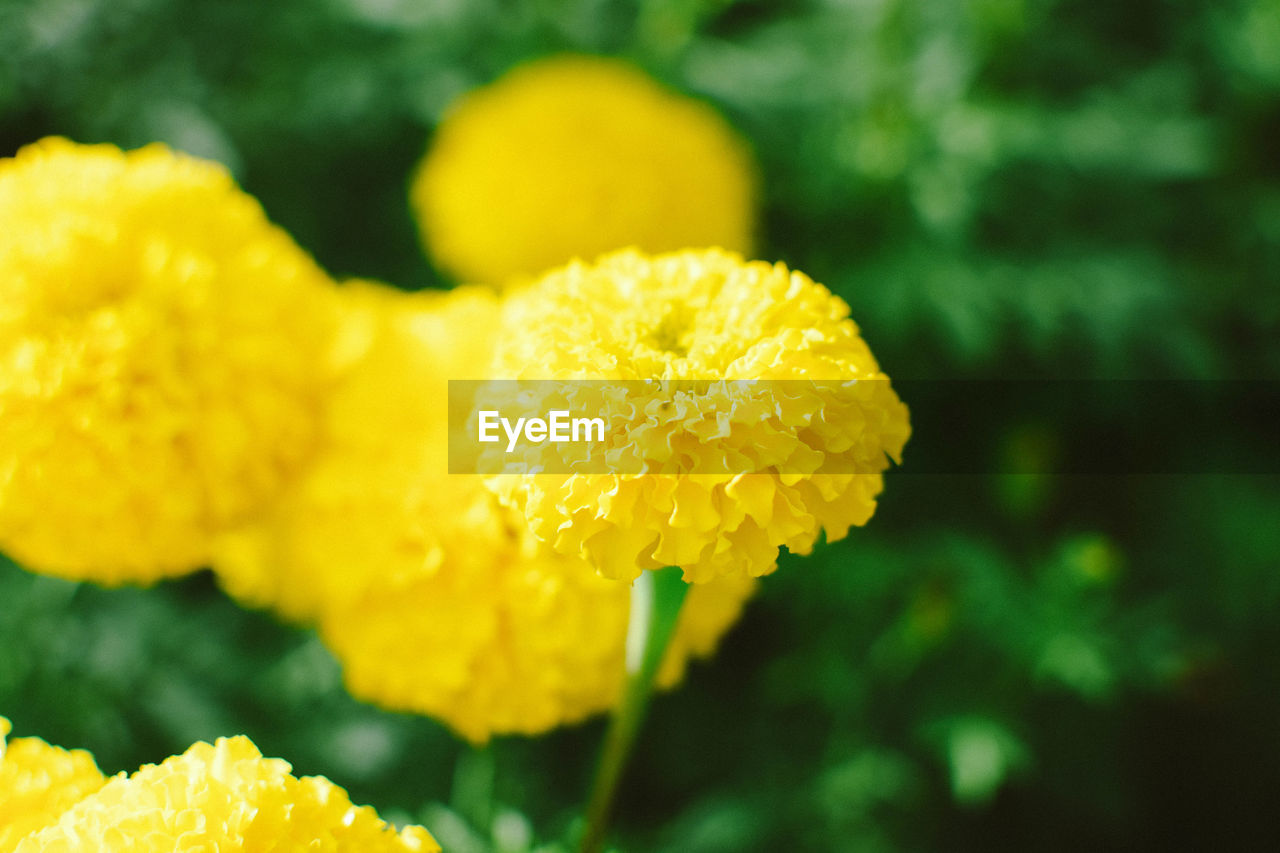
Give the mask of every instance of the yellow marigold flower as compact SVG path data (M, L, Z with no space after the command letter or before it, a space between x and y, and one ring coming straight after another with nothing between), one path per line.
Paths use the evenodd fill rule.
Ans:
M754 230L755 168L745 143L709 105L669 92L635 67L618 60L585 56L560 56L524 64L494 83L464 96L448 113L413 180L410 195L428 251L441 267L462 280L499 284L517 276L535 274L573 259L633 245L652 252L713 245L749 252Z
M17 738L5 748L4 736L9 730L9 722L0 716L0 853L10 853L22 838L57 819L70 806L102 787L106 780L89 754L81 750L65 750L52 746L37 738Z
M392 709L421 712L442 720L471 741L482 742L495 733L535 734L612 708L621 696L630 586L597 576L586 563L550 552L529 536L518 516L500 510L473 477L454 482L440 481L416 511L438 513L432 559L440 565L392 583L378 583L329 613L321 624L322 634L342 663L351 694ZM754 586L749 578L729 578L691 590L657 679L662 688L679 683L689 657L711 655L720 636L736 621Z
M474 742L502 733L535 733L612 708L621 691L629 587L597 577L587 564L537 548L521 518L499 507L478 477L446 474L446 380L485 376L500 310L496 297L478 287L439 294L409 294L368 286L350 290L352 340L363 341L364 356L331 398L325 444L310 472L289 492L269 521L229 539L215 567L231 593L319 624L321 635L342 663L346 683L354 696L389 708L434 716ZM690 656L711 654L720 635L735 621L753 583L742 579L709 586L689 598L660 676L665 686L677 683Z
M225 168L153 145L128 153L107 145L84 146L50 137L0 162L0 368L0 547L34 570L106 583L145 582L197 568L208 560L212 535L258 509L310 452L335 318L331 283L306 253L267 220L258 202L239 190Z
M822 531L833 541L871 518L890 458L897 459L909 434L908 414L860 336L844 302L801 273L711 249L649 257L633 251L618 252L590 266L576 263L555 271L510 298L494 368L495 375L518 379L715 381L724 380L789 380L787 405L769 387L724 383L700 402L654 418L653 409L671 396L660 382L627 398L628 408L611 407L607 382L554 384L574 414L610 412L630 452L651 471L661 471L674 457L699 460L718 473L666 473L602 472L493 476L487 480L503 500L526 517L535 535L562 553L585 557L605 577L631 580L643 569L679 565L689 582L700 583L727 576L759 576L774 570L779 547L807 554ZM554 454L567 445L542 444L538 453Z
M438 853L440 848L424 828L412 825L397 831L380 819L372 808L352 805L345 791L323 777L295 778L285 760L264 758L250 740L242 736L194 745L183 754L143 768L128 776L123 773L88 790L58 814L49 816L9 848L16 853L56 853L83 850L88 841L94 850L139 853L202 850L237 851L325 851L357 853ZM11 761L13 749L3 762Z
M339 289L342 318L339 335L341 360L355 365L335 386L322 413L316 456L304 475L287 489L266 518L220 537L214 562L221 583L234 597L256 606L270 606L292 621L314 621L329 602L350 599L368 582L387 580L382 575L357 570L361 566L417 572L431 538L432 515L411 516L407 508L433 486L423 481L423 472L439 477L446 469L446 400L448 379L481 378L488 366L499 300L489 289L474 287L409 294L373 282L351 281Z

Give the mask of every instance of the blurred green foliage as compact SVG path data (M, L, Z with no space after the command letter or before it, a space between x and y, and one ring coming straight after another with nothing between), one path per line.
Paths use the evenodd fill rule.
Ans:
M1264 0L1092 3L1081 0L646 0L350 0L198 3L175 0L0 0L0 154L50 133L133 146L158 139L229 164L249 191L335 274L380 277L407 288L447 285L420 254L405 200L406 178L450 99L526 58L566 49L628 56L673 86L715 102L753 142L765 173L763 256L786 260L843 294L892 377L1280 377L1280 1ZM891 475L880 512L869 527L807 559L786 558L715 659L654 707L623 796L617 839L626 850L1082 850L1254 849L1280 792L1280 490L1274 476L933 476ZM147 590L106 590L37 577L0 564L0 708L22 733L93 750L107 772L158 760L198 739L242 731L304 773L326 773L395 819L424 819L451 851L554 849L571 834L602 728L598 721L535 740L505 739L473 754L431 721L364 708L343 693L336 665L312 635L234 607L204 574ZM976 409L966 425L918 423L907 461L957 434L999 436L1013 457L1055 452L1074 424L1022 424Z

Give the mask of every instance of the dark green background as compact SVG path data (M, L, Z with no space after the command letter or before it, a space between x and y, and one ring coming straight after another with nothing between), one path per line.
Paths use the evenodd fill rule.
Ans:
M787 2L388 0L177 2L170 0L0 0L0 154L50 133L134 146L158 139L229 164L247 189L336 275L376 276L410 289L447 284L420 254L405 198L406 179L447 102L523 59L566 49L628 56L671 85L714 102L753 143L764 170L762 257L786 260L846 296L883 366L895 378L1280 378L1280 10L1278 0L1011 0ZM1260 849L1280 800L1280 490L1276 476L929 476L907 473L942 442L971 441L993 460L1043 460L1072 454L1073 417L1037 421L976 404L961 423L921 424L871 526L807 559L785 558L714 660L654 707L624 793L616 835L623 850L1018 851ZM344 697L334 663L313 636L232 606L205 574L146 590L106 590L37 577L0 565L0 708L22 733L93 750L107 772L158 760L198 739L242 731L304 773L326 773L390 817L423 819L451 851L520 850L569 837L603 725L597 722L472 755L431 720L380 713ZM1274 446L1275 430L1229 439ZM1171 457L1168 470L1203 469Z

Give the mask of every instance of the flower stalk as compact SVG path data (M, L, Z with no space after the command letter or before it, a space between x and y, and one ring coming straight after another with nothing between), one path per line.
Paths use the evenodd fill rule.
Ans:
M675 627L688 589L679 567L669 567L659 571L645 571L633 582L626 645L626 680L621 701L611 717L586 812L586 825L579 847L579 853L599 853L603 850L609 821L613 811L616 793L632 747L642 723L654 682Z

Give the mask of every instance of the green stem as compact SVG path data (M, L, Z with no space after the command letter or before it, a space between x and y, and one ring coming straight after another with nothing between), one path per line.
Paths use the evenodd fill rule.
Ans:
M613 713L605 738L586 813L586 827L579 848L579 853L599 853L603 850L607 828L613 809L616 792L631 749L643 720L648 700L670 638L674 631L688 587L679 568L670 567L657 572L645 571L633 582L626 646L626 680L621 701Z
M460 753L456 762L450 802L450 807L478 831L487 832L492 820L495 771L495 757L491 743L481 747L467 747Z

